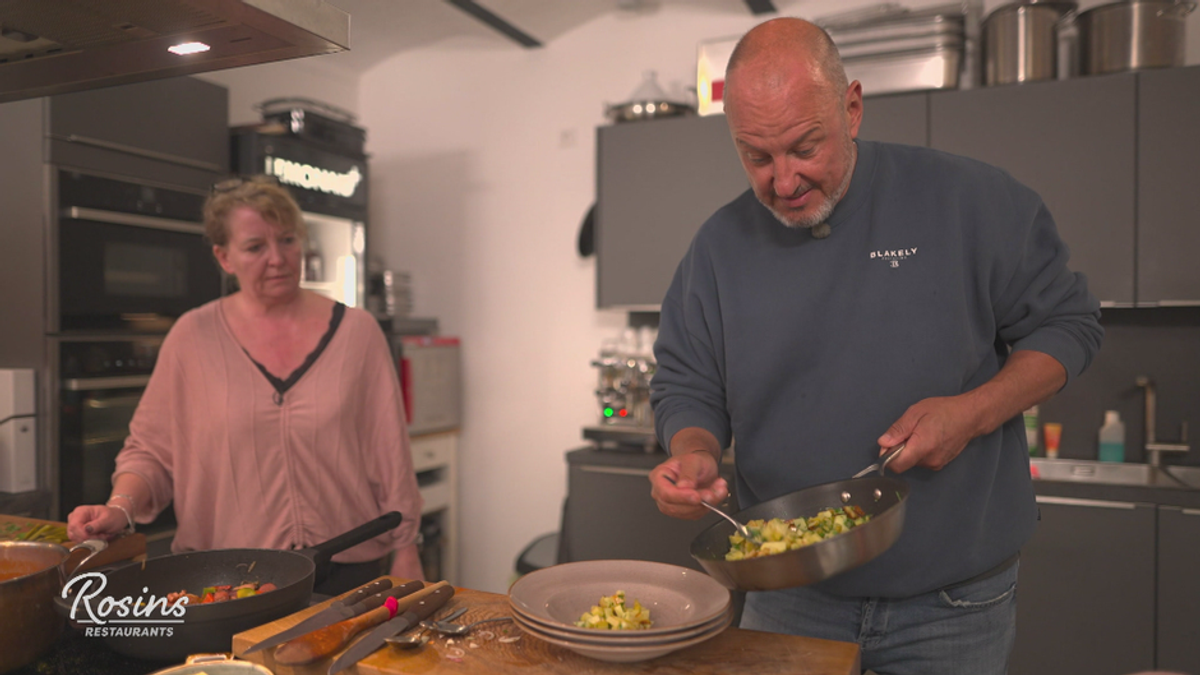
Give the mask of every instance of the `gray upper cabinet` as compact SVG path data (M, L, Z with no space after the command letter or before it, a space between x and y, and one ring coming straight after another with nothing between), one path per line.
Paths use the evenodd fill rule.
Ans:
M748 189L748 182L735 152L723 114L636 122L601 127L598 131L597 205L595 227L595 248L597 259L597 307L658 310L672 278L696 231L716 210Z
M986 88L959 92L931 93L931 147L984 161L1002 168L1039 193L1056 221L1060 235L1070 248L1072 269L1087 274L1091 291L1107 306L1132 306L1134 300L1136 76L1127 74Z
M50 161L60 165L130 175L155 175L165 182L207 189L211 184L213 175L227 172L229 168L228 94L225 87L191 77L178 77L52 96L48 100L48 130Z
M929 94L923 92L914 94L900 94L865 98L864 103L864 111L858 137L865 140L885 141L917 146L929 146Z
M1138 138L1139 142L1138 165L1137 305L1200 305L1200 265L1195 264L1196 251L1200 249L1200 192L1196 185L1200 161L1200 67L1141 72L1138 78Z
M717 210L750 187L734 148L724 114L628 123L598 129L597 201L595 239L597 262L597 307L602 308L657 310L679 263L700 226ZM868 98L865 102L860 138L918 145L927 145L928 94L922 93Z

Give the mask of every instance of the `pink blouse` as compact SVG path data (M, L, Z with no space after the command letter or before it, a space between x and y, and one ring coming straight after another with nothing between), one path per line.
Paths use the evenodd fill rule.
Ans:
M418 491L395 364L379 326L367 312L350 307L323 353L276 404L276 391L235 339L216 300L181 316L166 337L152 375L130 425L130 435L117 458L115 475L128 472L142 477L151 488L152 512L138 514L138 522L149 523L173 500L178 523L173 552L222 548L303 548L319 544L394 509L404 515L399 528L333 556L336 562L364 562L415 543L423 501Z

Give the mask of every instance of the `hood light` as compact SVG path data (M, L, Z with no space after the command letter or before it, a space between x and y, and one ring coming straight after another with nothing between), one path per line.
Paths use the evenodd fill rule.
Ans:
M180 56L205 52L210 50L210 46L201 42L186 42L171 46L168 49L169 52Z

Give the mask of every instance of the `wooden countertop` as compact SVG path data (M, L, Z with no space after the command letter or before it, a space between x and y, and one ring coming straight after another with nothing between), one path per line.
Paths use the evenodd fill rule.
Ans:
M488 623L464 638L437 637L419 649L401 650L387 645L342 673L349 675L393 675L404 673L475 675L503 675L511 672L532 675L606 675L612 673L674 675L703 675L744 671L762 675L860 675L860 653L856 644L731 628L703 643L648 661L633 663L611 663L588 658L525 634L514 623ZM267 666L277 675L325 675L332 659L325 659L306 666L290 667L274 663L272 649L243 656L245 648L293 625L332 602L327 602L233 636L234 655ZM457 622L466 623L489 617L507 616L510 612L507 596L456 587L456 594L438 614L463 605L470 608ZM391 577L396 585L406 580Z
M78 571L84 571L100 566L122 561L144 559L146 551L146 537L139 532L119 537L108 543L108 547L89 561ZM65 537L66 523L0 514L0 540L16 540L40 526L61 527ZM54 541L69 549L76 543L68 541ZM82 560L83 553L78 553L78 560Z

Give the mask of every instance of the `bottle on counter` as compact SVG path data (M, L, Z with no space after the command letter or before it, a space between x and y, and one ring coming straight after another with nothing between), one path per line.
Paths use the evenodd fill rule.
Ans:
M1043 425L1043 435L1045 447L1045 456L1049 459L1057 459L1061 439L1062 427L1061 423L1047 423Z
M1119 417L1118 411L1110 410L1105 412L1105 421L1099 432L1099 442L1098 457L1100 461L1117 462L1123 462L1125 455L1125 428Z
M1028 447L1029 455L1034 457L1037 453L1038 447L1039 411L1038 406L1035 405L1023 412L1024 422Z

